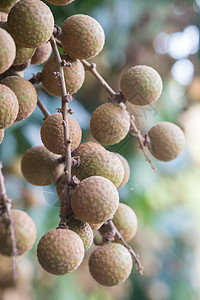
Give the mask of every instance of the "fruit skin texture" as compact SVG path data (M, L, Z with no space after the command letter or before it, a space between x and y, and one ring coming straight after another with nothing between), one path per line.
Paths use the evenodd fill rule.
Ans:
M42 46L37 47L35 52L31 59L31 64L39 65L45 62L50 57L52 50L52 48L50 42L48 42L41 45Z
M17 116L19 109L18 99L17 98L14 92L8 87L2 84L0 84L0 100L1 98L0 107L0 129L4 129L8 127L13 124Z
M89 224L78 219L71 219L67 224L67 225L69 228L71 230L77 233L82 240L84 245L84 249L87 250L91 245L93 241L93 233L92 229Z
M43 146L35 146L26 151L22 159L21 165L21 169L24 176L27 181L34 185L43 186L52 184L56 182L57 180L61 175L63 171L63 164L58 164L57 159L61 157L59 156L54 154L49 151Z
M114 243L110 243L99 247L91 254L89 261L89 269L92 276L99 284L106 286L114 286L119 284L125 281L129 276L131 272L132 268L132 260L131 255L125 247L120 244Z
M90 124L90 129L91 133L95 139L99 142L104 145L111 145L116 144L123 140L129 132L130 124L130 116L128 112L124 108L117 104L111 103L107 103L98 107L93 113L91 117Z
M70 17L66 19L62 26L63 33L61 37L61 41L64 52L66 52L71 58L86 59L91 58L97 55L102 49L104 45L105 41L105 35L103 29L99 23L93 18L87 15L79 14Z
M143 65L139 65L128 69L122 76L120 82L121 91L122 91L127 100L133 104L140 106L148 105L156 101L160 97L162 90L162 81L160 76L157 71L152 68L148 66Z
M69 59L65 59L67 63L68 62L71 63L71 67L66 66L63 68L67 92L70 94L74 94L75 93L81 88L85 78L85 71L83 66L80 60L74 60L67 58ZM43 69L42 72L42 84L45 91L49 94L53 96L57 96L60 97L61 95L61 89L59 85L59 78L55 78L54 72L57 72L57 66L54 57L51 57L45 64Z
M25 253L30 250L33 246L35 242L37 234L37 232L35 224L31 217L26 213L24 211L18 210L13 210L13 209L9 212L11 212L11 216L14 222L14 228L16 239L16 241L17 255L21 255ZM11 256L13 252L12 248L11 239L10 228L9 224L5 219L7 216L5 212L4 214L0 216L0 253L4 255Z
M148 134L150 138L150 144L149 149L152 155L156 157L158 159L162 161L169 161L174 159L183 151L185 144L185 139L184 134L180 128L176 125L172 123L168 122L160 122L151 128Z
M84 256L84 248L83 243L80 237L74 232L70 230L66 229L55 229L46 233L40 240L37 249L37 254L39 262L44 269L48 272L55 275L61 275L69 273L73 271L78 268L82 261Z
M5 85L11 89L14 92L17 97L19 104L19 111L17 117L15 121L20 121L25 119L31 115L35 109L37 104L37 94L34 86L27 80L21 77L17 76L11 76L2 80L1 83Z
M132 208L125 204L121 203L120 203L118 208L113 218L113 222L114 224L118 230L122 235L125 241L126 242L130 241L135 235L137 230L138 224L137 217L135 213L132 209ZM105 224L100 228L101 235L102 234L103 236L106 232L110 231L110 226ZM115 236L115 242L121 242L118 238L118 237Z
M113 153L121 160L124 170L124 175L123 179L121 183L118 187L118 189L123 188L121 187L125 186L129 179L130 175L130 167L127 160L121 155L118 153Z
M64 142L64 133L62 121L62 115L61 113L57 113L48 117L43 123L41 129L41 138L44 145L48 150L56 154L58 154L65 155ZM79 123L70 115L68 115L69 125L70 139L72 140L71 147L71 152L75 150L79 145L81 141L82 133Z
M16 44L16 56L14 62L13 61L13 66L18 66L26 62L30 59L31 59L31 58L35 52L35 48L27 48L20 46Z
M75 0L48 0L46 1L52 4L60 6L69 4L73 2Z
M74 192L71 197L71 205L72 209L76 216L78 218L83 221L94 224L104 222L108 220L109 218L113 216L117 209L119 204L119 196L118 192L116 188L111 181L103 177L99 176L91 176L81 181L76 187Z
M79 168L74 171L75 175L81 180L91 176L95 176L95 175L104 177L108 179L117 187L120 185L123 179L124 175L124 169L122 164L120 160L116 155L111 152L108 151L102 147L103 148L97 148L92 151L85 152L85 148L84 143L78 147L75 155L80 157L80 164Z
M54 27L54 19L50 9L46 4L39 0L21 0L14 5L9 13L8 18L8 28L9 32L11 32L14 39L17 44L23 47L31 48L35 48L41 45L51 38Z
M2 128L0 131L0 145L2 143L4 136L4 130Z
M0 74L4 73L4 72L10 68L14 61L16 53L16 47L13 39L11 36L5 29L1 28L0 29Z

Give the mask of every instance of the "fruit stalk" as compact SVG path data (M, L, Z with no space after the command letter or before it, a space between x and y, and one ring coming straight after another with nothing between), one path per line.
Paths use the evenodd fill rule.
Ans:
M66 62L62 60L57 47L56 41L53 35L52 35L50 39L50 41L52 48L55 60L57 64L57 68L58 72L57 74L60 81L60 86L62 94L62 107L60 111L61 111L63 118L64 139L65 153L65 165L66 183L67 197L62 201L60 214L61 220L59 226L62 225L61 226L66 224L66 218L69 205L69 189L71 182L71 142L69 134L68 113L69 111L68 106L68 102L72 100L72 96L67 93L64 75L63 67L65 66Z
M127 244L124 239L120 233L117 229L112 220L113 219L108 220L107 222L110 227L112 232L116 234L122 243L128 250L133 257L134 259L134 261L137 266L137 271L139 275L143 275L143 268L141 264L137 254L133 251L132 247Z
M17 280L18 276L17 267L17 258L16 260L17 252L17 248L16 246L17 242L16 238L13 224L14 222L13 220L10 212L11 206L12 201L8 197L6 189L5 184L4 176L2 172L3 165L1 161L0 162L0 206L0 214L6 213L7 215L7 217L10 227L11 238L13 255L12 258L12 267L14 280Z
M39 108L43 114L45 118L49 117L51 114L50 113L38 97L37 99L37 104Z

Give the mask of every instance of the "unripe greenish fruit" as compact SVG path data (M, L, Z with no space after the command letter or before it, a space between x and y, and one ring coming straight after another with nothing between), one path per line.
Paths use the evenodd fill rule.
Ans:
M99 284L106 286L114 286L119 284L125 281L129 276L131 272L132 268L132 260L131 255L125 247L120 244L114 243L110 243L99 247L91 254L89 261L89 269L92 276Z
M90 130L92 135L96 140L102 144L107 145L111 145L116 144L123 140L129 132L130 126L130 116L124 107L114 103L107 103L98 107L93 113L91 117L90 124Z
M27 80L19 76L9 76L2 80L1 83L5 85L11 89L14 92L17 97L19 104L19 111L17 117L15 121L20 121L25 119L31 115L35 109L37 104L37 94L34 86Z
M1 0L0 3L0 10L4 9L2 10L8 10L9 11L12 6L17 2L20 0Z
M87 250L91 245L93 241L93 233L92 229L89 224L78 219L72 219L67 222L67 227L68 225L69 229L77 233L82 240L84 245L84 249Z
M93 18L87 15L78 14L70 17L66 19L62 26L62 32L61 41L64 52L66 52L71 58L86 59L91 58L97 55L102 49L104 45L105 41L105 35L103 29L99 23Z
M0 74L4 73L4 72L10 68L14 61L16 53L16 47L13 39L11 36L5 29L1 28L0 29Z
M69 4L73 2L75 0L47 0L47 2L51 3L51 4L60 6Z
M76 187L71 197L71 206L73 211L77 218L83 221L94 224L104 222L113 216L117 209L119 204L119 196L118 192L116 188L111 181L103 177L99 176L91 176L81 181Z
M50 42L48 42L41 45L42 46L37 47L35 52L31 59L31 64L39 65L43 63L47 60L48 60L51 54L52 50L52 48Z
M31 58L35 52L35 48L27 48L20 46L16 44L16 55L15 59L13 63L13 66L18 66L25 63L26 62L30 59L31 59Z
M40 240L37 249L37 255L39 262L44 269L48 272L55 275L61 275L69 273L77 269L81 263L84 257L84 246L82 241L78 234L70 230L66 229L56 229L46 233Z
M0 145L2 143L4 136L4 129L0 129Z
M57 180L61 175L63 171L63 164L59 164L58 161L59 155L56 155L47 150L44 146L35 146L26 151L22 159L21 165L21 169L24 176L27 181L34 185L43 186L52 184L56 182Z
M124 175L124 169L122 164L120 160L116 155L109 151L108 151L102 147L102 148L98 147L92 151L85 152L85 148L84 144L81 144L77 149L76 153L75 155L79 157L80 157L80 165L74 172L77 177L81 180L91 176L95 176L95 175L104 177L108 179L117 187L120 185L123 179Z
M124 175L123 179L121 183L118 187L118 189L123 188L121 187L125 186L129 179L130 175L130 167L127 160L121 155L118 153L114 153L120 160L122 163L124 170Z
M35 223L29 215L23 211L19 210L13 210L13 208L10 212L13 223L16 241L16 243L17 255L21 255L25 253L30 250L33 246L35 242L37 234ZM7 213L2 214L4 215L0 215L0 253L4 255L11 256L13 256L13 250L11 236L10 225L8 221L8 218Z
M70 63L71 63L71 67L65 66L63 69L67 92L70 94L74 94L75 93L81 88L85 78L85 71L83 66L80 60L72 60L68 58L65 60ZM55 77L55 72L57 72L57 65L53 56L45 63L43 70L42 71L42 84L45 91L49 94L53 96L57 96L60 97L61 95L61 89L59 85L60 83L60 79Z
M120 203L118 208L113 218L113 222L117 229L119 231L126 242L130 241L135 235L137 230L138 224L137 217L135 213L132 209L132 208L125 204L121 203ZM103 235L107 232L110 231L110 226L106 224L104 224L100 229L101 234ZM117 236L115 236L115 242L121 242Z
M103 244L103 238L99 231L96 231L95 234L93 241L94 245L99 246Z
M23 47L31 48L35 48L41 45L50 39L53 32L54 26L54 19L51 11L47 5L43 2L39 0L21 0L14 5L9 13L8 18L8 28L9 32L11 32L14 39L17 44Z
M183 151L185 144L185 139L184 134L180 128L176 125L172 123L168 122L161 122L152 127L148 133L150 140L149 151L150 149L151 154L161 161L169 161L174 159Z
M2 84L0 84L0 100L1 98L0 105L0 129L4 129L8 127L13 124L18 114L19 108L18 100L14 92L8 87Z
M120 82L120 88L127 100L133 104L140 106L148 105L156 101L160 96L162 92L162 80L158 72L151 67L143 65L139 65L128 69L122 76Z
M0 10L0 21L2 21L6 22L7 20L8 14L5 12L1 12Z
M64 131L62 122L63 122L62 114L60 113L56 113L46 118L42 125L41 130L41 138L44 145L48 150L56 154L58 154L65 155L64 138ZM68 115L69 129L70 139L72 140L71 147L71 152L75 150L79 145L81 141L82 133L79 123L70 115Z

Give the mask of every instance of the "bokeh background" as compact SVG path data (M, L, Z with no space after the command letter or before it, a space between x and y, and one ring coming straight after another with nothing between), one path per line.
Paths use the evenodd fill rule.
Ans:
M148 107L138 108L130 105L129 109L134 112L138 123L143 133L147 131L158 121L171 121L182 127L185 133L187 143L184 151L176 160L166 163L160 162L153 158L154 163L158 169L156 173L150 168L133 137L129 136L119 144L108 148L125 156L131 166L131 176L127 185L119 191L121 201L131 206L137 214L139 223L138 233L131 243L134 249L140 256L144 269L144 276L140 277L134 268L130 277L125 283L117 287L107 288L98 285L90 276L87 264L90 250L86 253L86 258L79 269L71 274L56 277L43 271L39 265L36 256L36 244L32 251L18 259L19 279L16 283L12 280L10 259L0 256L0 300L38 300L42 299L55 300L177 300L200 300L200 287L199 283L200 271L200 211L199 207L200 195L199 189L200 171L200 105L199 48L200 0L187 0L183 1L165 0L160 1L148 0L75 0L72 4L62 7L56 7L47 3L52 10L57 24L61 26L63 22L68 16L78 13L89 14L98 20L104 28L106 36L106 44L101 54L93 60L97 65L98 70L114 89L118 92L120 76L128 67L140 64L152 66L159 72L163 80L164 86L162 95L156 103ZM26 210L36 222L39 240L44 233L56 227L59 221L59 205L54 186L42 188L30 185L23 178L20 171L20 159L24 152L32 146L41 144L40 132L43 116L37 107L31 117L10 127L6 131L4 140L0 147L0 157L3 162L8 194L13 200L14 207ZM91 114L97 106L107 101L107 94L93 76L88 73L83 87L75 96L71 106L75 112L74 116L81 125L83 132L83 141L92 140L89 130L89 122ZM53 114L60 105L60 100L45 93L40 85L37 88L40 98ZM41 71L42 66L32 66L25 71L25 78L30 78L32 74Z

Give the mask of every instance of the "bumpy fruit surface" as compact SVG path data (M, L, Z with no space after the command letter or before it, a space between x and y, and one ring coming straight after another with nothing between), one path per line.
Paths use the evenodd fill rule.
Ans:
M17 76L11 76L2 80L1 83L5 85L11 89L14 92L17 97L19 104L19 111L17 117L15 121L20 121L25 119L31 115L35 109L37 104L37 94L35 89L33 85L27 80L21 77Z
M130 241L135 235L137 230L138 223L136 214L135 213L132 209L132 208L125 204L121 203L120 203L118 208L113 218L113 220L114 224L123 237L126 242ZM101 235L109 231L110 230L110 226L105 224L100 228ZM120 242L120 241L115 235L115 242Z
M45 62L50 57L52 50L52 48L50 42L48 42L36 48L36 50L34 54L31 59L31 64L39 65Z
M96 140L105 145L112 145L118 143L123 140L129 131L130 125L130 116L128 112L124 108L117 104L111 103L107 103L98 107L93 113L90 122L90 129L91 133Z
M47 185L54 184L61 175L63 171L63 166L62 164L58 164L57 159L61 157L59 156L54 154L49 151L43 146L35 146L26 151L22 159L21 165L21 169L24 176L27 181L34 185L42 186Z
M120 244L115 243L111 243L98 247L91 255L89 261L89 269L92 276L99 284L106 286L114 286L119 284L125 281L129 276L131 272L132 268L132 260L131 255L125 247Z
M0 3L0 10L2 9L5 10L3 9L8 10L15 4L15 3L19 1L20 0L1 0Z
M103 222L99 223L94 224L90 223L91 228L94 230L98 230L103 224Z
M30 250L33 246L35 242L37 233L35 224L31 217L26 213L22 211L18 210L11 210L11 216L13 220L14 224L13 223L16 240L17 255L21 255ZM4 213L4 214L0 216L0 253L4 255L11 256L13 255L13 251L12 247L11 236L10 227L6 217L8 217L6 213Z
M35 48L27 48L20 46L16 44L16 55L15 59L13 63L13 66L18 66L25 63L26 62L30 59L31 59L31 58L35 52Z
M78 219L71 219L67 224L67 225L69 228L71 230L77 233L82 240L84 245L85 250L87 250L91 245L93 241L93 233L92 229L89 224Z
M162 90L162 81L160 76L157 71L152 68L148 66L139 65L128 69L122 76L120 82L120 86L123 93L127 100L133 104L140 106L148 105L156 101L160 97Z
M13 39L11 36L5 29L1 28L0 29L0 74L4 73L7 69L8 70L13 63L15 58L16 52L16 47Z
M108 220L112 216L113 216L117 209L119 204L119 196L118 192L116 188L111 181L103 177L99 176L92 176L83 180L77 185L73 194L71 198L71 206L73 211L77 217L83 221L94 224L104 222Z
M99 23L93 18L87 15L80 14L74 15L66 19L62 26L63 33L61 39L62 46L65 52L72 58L85 59L91 58L97 55L102 49L104 45L105 41L105 37L103 29Z
M39 262L46 271L55 275L62 275L73 271L78 268L82 261L84 256L84 248L83 243L80 237L74 232L70 230L66 229L56 229L46 233L40 240L37 249L37 254Z
M120 185L123 179L124 175L124 169L122 164L119 158L114 154L109 151L106 151L103 147L99 147L95 149L92 151L85 152L85 148L84 143L77 148L76 155L80 157L80 165L77 170L75 168L75 175L81 180L88 177L98 175L96 176L101 176L106 178L108 179L117 187Z
M21 0L14 5L9 13L8 18L8 28L9 32L11 32L14 39L17 44L23 47L31 48L35 48L41 45L51 38L54 26L54 19L50 9L45 3L39 0Z
M13 124L18 114L19 108L18 100L14 92L8 87L2 84L0 84L0 100L1 98L0 105L0 129L4 129L8 127Z
M120 185L119 187L118 185L118 189L123 188L121 187L125 186L129 179L130 175L130 167L127 160L121 155L118 153L114 153L120 160L122 163L124 170L124 176L122 181Z
M41 129L41 137L42 141L47 149L52 152L56 154L60 154L65 155L64 140L64 133L62 121L62 115L61 113L57 113L48 117L43 123ZM68 115L69 128L70 138L72 140L71 147L71 151L74 151L79 145L81 141L82 133L79 123L70 115Z
M183 151L185 144L185 138L183 133L181 129L176 125L172 123L168 122L160 122L151 128L148 134L150 138L150 144L149 149L153 156L162 161L169 161L174 159Z
M75 0L48 0L46 1L52 4L60 6L69 4L73 2Z
M78 60L72 60L68 58L66 61L70 63L71 63L71 67L66 66L63 68L67 92L70 94L73 94L77 92L81 87L84 81L85 77L85 72L82 63ZM57 66L54 57L51 57L45 64L43 69L42 72L42 85L46 92L53 96L61 96L61 90L59 84L60 83L59 78L55 78L55 74L53 73L57 72Z
M4 136L4 130L2 128L0 131L0 145L2 143Z

